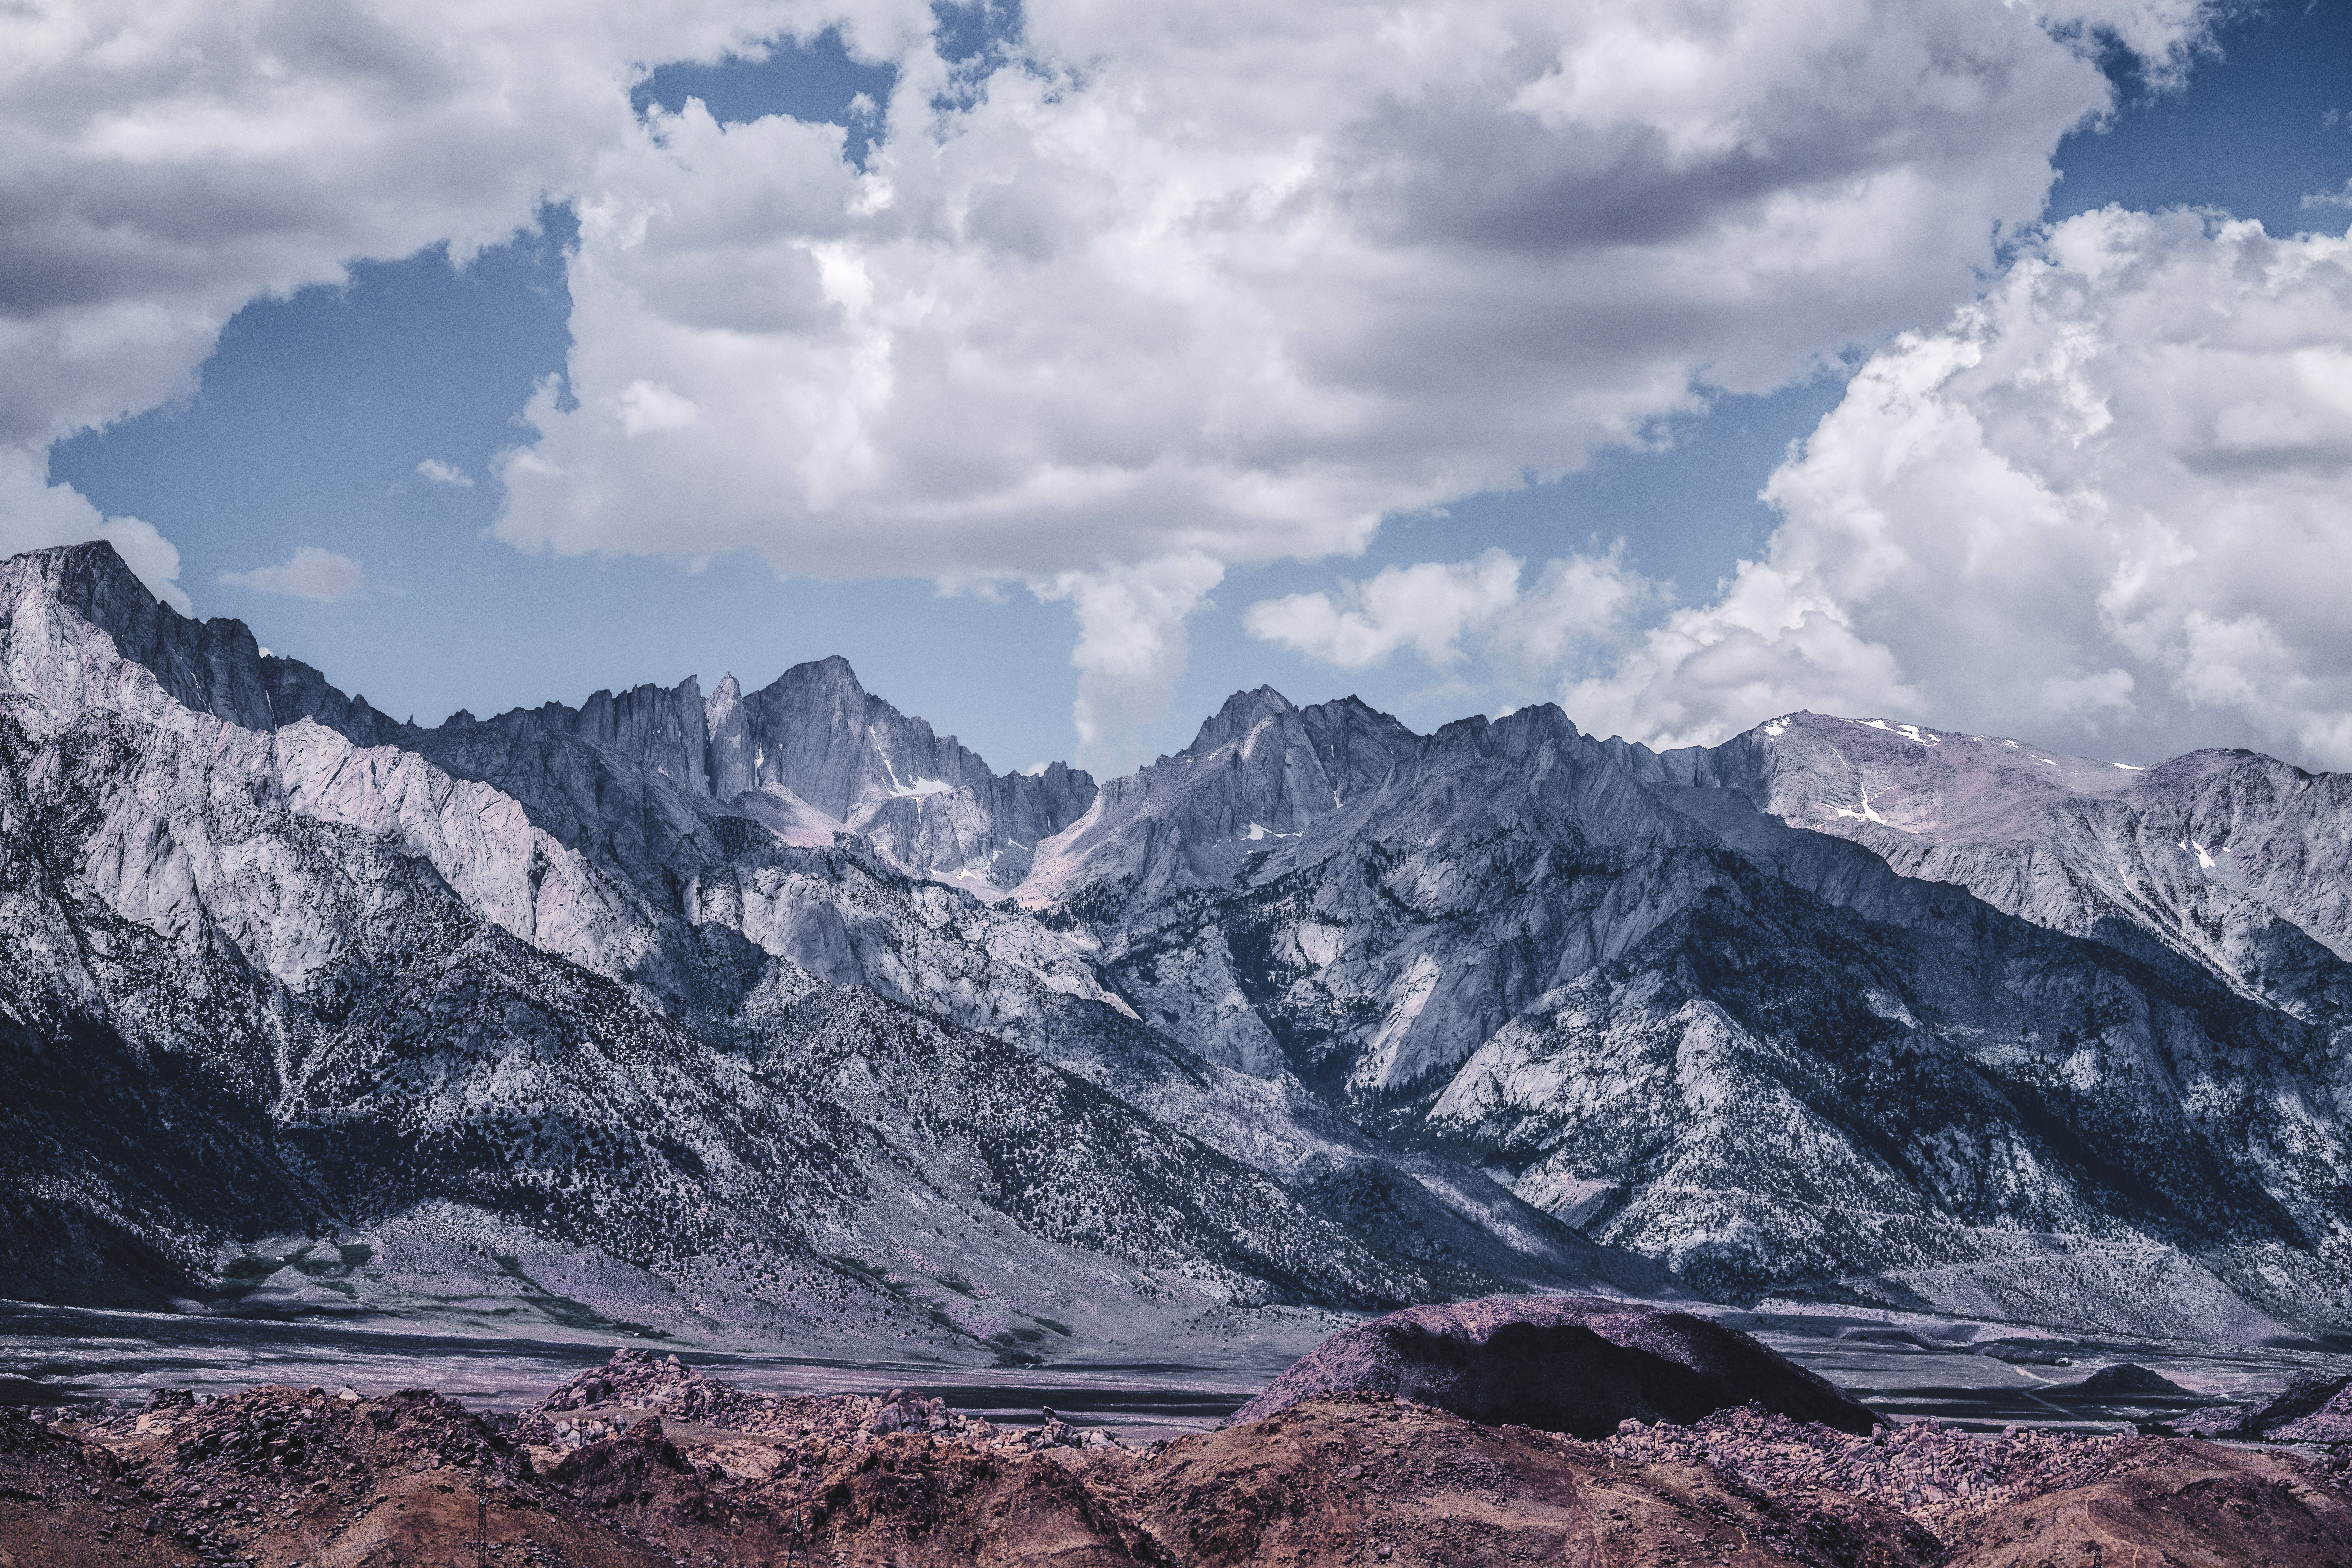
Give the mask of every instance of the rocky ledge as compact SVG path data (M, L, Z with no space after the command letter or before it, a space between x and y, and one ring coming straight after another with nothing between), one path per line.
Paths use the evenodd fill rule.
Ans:
M906 1394L799 1398L749 1393L667 1357L625 1351L520 1415L478 1416L435 1393L265 1388L214 1401L164 1394L145 1407L37 1419L0 1408L0 1566L240 1564L261 1568L352 1568L398 1563L646 1568L652 1564L1150 1564L1157 1568L1273 1562L1376 1568L1531 1561L1645 1568L1692 1563L1857 1568L2005 1568L2047 1561L2265 1563L2291 1568L2352 1562L2352 1489L2343 1460L2177 1438L2025 1432L1978 1436L1925 1423L1853 1433L1753 1407L1714 1411L1691 1425L1626 1420L1603 1439L1475 1421L1391 1392L1331 1391L1294 1401L1265 1419L1132 1448L1052 1420L1035 1428L994 1426Z

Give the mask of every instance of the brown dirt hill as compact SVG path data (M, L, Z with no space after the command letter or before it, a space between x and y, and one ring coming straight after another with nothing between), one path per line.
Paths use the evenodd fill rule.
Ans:
M2098 1469L2077 1482L2018 1503L1951 1522L1945 1536L1953 1552L1946 1568L2042 1568L2045 1564L2148 1564L2172 1568L2337 1568L2352 1563L2352 1503L2339 1484L2328 1485L2311 1468L2284 1455L2227 1448L2192 1439L2126 1439Z
M173 1542L157 1540L150 1531L155 1510L132 1482L121 1478L110 1453L43 1428L15 1410L0 1405L0 1568L84 1568L88 1565L120 1564L148 1568L193 1563L194 1555Z
M267 1568L385 1568L397 1563L473 1562L477 1535L484 1531L508 1563L549 1563L577 1568L644 1568L662 1558L562 1506L536 1479L523 1455L473 1415L437 1394L414 1390L371 1400L334 1398L320 1389L266 1387L207 1404L158 1403L145 1412L84 1427L64 1423L25 1453L0 1444L0 1494L17 1493L65 1448L81 1459L81 1484L114 1505L111 1535L79 1532L72 1554L52 1543L25 1550L26 1531L0 1517L0 1560L25 1565L253 1563ZM0 1413L7 1431L39 1430L19 1416Z
M1700 1463L1622 1463L1601 1448L1524 1426L1486 1427L1444 1412L1360 1394L1305 1401L1259 1423L1180 1440L1147 1458L1089 1455L1067 1459L1147 1524L1179 1563L1203 1568L1254 1563L1444 1568L1528 1562L1629 1568L1705 1562L1741 1568L1927 1568L1942 1555L1937 1539L1893 1509L1860 1499L1768 1496Z
M446 1399L420 1390L369 1400L281 1387L45 1426L0 1410L0 1568L184 1568L236 1563L265 1568L448 1568L482 1559L506 1568L646 1568L663 1563L747 1568L1236 1568L1241 1563L1421 1568L1546 1561L1591 1568L1795 1564L1816 1568L2041 1568L2042 1563L2338 1568L2352 1562L2352 1505L2345 1466L2186 1440L2016 1431L1988 1438L1920 1423L1859 1436L1755 1409L1718 1411L1695 1426L1631 1422L1601 1441L1470 1419L1381 1394L1307 1398L1264 1420L1140 1449L1076 1446L1068 1432L961 1434L925 1401L850 1396L821 1402L741 1402L667 1363L613 1394L657 1400L682 1389L700 1421L642 1413L617 1429L600 1417L577 1447L524 1447ZM733 1413L757 1418L759 1432L719 1425Z

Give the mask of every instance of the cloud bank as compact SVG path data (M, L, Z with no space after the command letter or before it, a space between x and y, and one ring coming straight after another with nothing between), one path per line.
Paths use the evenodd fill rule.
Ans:
M530 225L543 200L567 201L586 184L600 153L639 134L627 93L647 62L716 58L775 36L807 36L835 20L830 10L772 0L688 0L656 8L590 8L531 0L370 8L250 0L172 6L125 0L32 0L0 8L0 550L110 538L152 591L186 612L176 549L145 521L102 515L72 489L48 482L47 445L187 395L228 318L252 299L344 280L347 263L446 245L458 260ZM921 5L868 5L870 26L928 26Z
M751 550L785 573L1118 582L1147 563L1313 557L1360 551L1385 515L1576 469L1598 446L1646 440L1655 420L1695 407L1704 387L1768 390L1853 344L1945 312L1994 261L1993 241L2041 212L2058 138L2111 103L2087 30L2105 26L2164 69L2178 68L2201 26L2198 5L1995 6L1960 0L1608 5L1475 0L1395 13L1316 0L1278 7L1212 0L1101 5L1035 0L1014 46L958 67L910 47L865 172L843 162L839 129L775 118L722 127L693 102L603 160L582 203L570 366L528 409L535 437L505 458L499 535L528 550L701 557ZM1115 687L1140 711L1152 699L1111 672L1138 668L1082 626L1083 730Z
M1388 566L1366 583L1343 582L1337 592L1294 595L1252 605L1243 617L1250 634L1338 668L1365 669L1410 647L1432 669L1449 670L1475 652L1496 677L1534 682L1590 660L1595 653L1622 642L1634 620L1663 603L1664 589L1630 568L1622 539L1604 555L1574 554L1546 563L1532 584L1521 588L1524 562L1496 548L1467 562Z
M2208 19L2200 1L1757 0L1463 0L1400 11L1315 0L1274 8L1231 0L1029 0L1016 36L950 62L924 4L706 0L640 11L497 0L367 11L255 1L179 9L100 0L0 14L0 443L31 473L47 442L182 396L228 315L253 297L340 279L351 259L495 244L553 199L578 215L570 363L525 410L532 435L501 460L499 535L525 550L704 558L750 550L783 574L1025 582L1078 614L1081 728L1109 737L1168 689L1185 616L1229 563L1360 551L1383 516L1577 468L1598 446L1641 442L1714 389L1760 391L1952 306L2043 204L2058 138L2111 106L2095 52L2119 43L2161 77L2185 68ZM897 67L864 169L845 161L842 128L776 116L722 127L698 104L637 117L627 95L652 64L744 53L835 26L856 58ZM1101 607L1131 600L1139 619L1112 631Z
M646 62L717 57L761 38L824 24L825 12L772 0L686 0L656 8L582 7L543 0L448 0L379 8L253 0L170 6L134 0L32 0L0 11L0 446L36 446L183 396L229 316L253 298L345 279L345 263L447 244L460 258L530 224L539 204L585 189L600 155L635 133L627 90Z
M1797 707L1929 719L1950 727L2022 729L2050 743L2147 756L2176 751L2182 738L2255 742L2316 766L2352 768L2352 621L2343 605L2352 569L2352 243L2323 234L2283 239L2214 214L2105 209L2062 223L1941 331L1904 334L1867 362L1838 406L1766 487L1782 520L1764 560L1745 563L1712 603L1675 612L1615 670L1569 685L1562 698L1582 723L1668 744L1716 740L1770 714Z
M1228 563L1359 549L1383 514L1566 470L1695 403L1695 384L1765 391L1848 345L1943 312L1992 264L1994 234L2040 213L2059 136L2109 106L2109 86L2066 28L2084 16L1973 3L1566 4L1469 0L1405 15L1333 4L1044 4L1010 57L952 68L926 48L908 55L866 172L844 163L840 128L775 118L724 127L692 102L601 163L582 202L570 374L530 406L537 438L507 458L501 535L526 548L698 556L750 549L790 573L1049 574L1200 552ZM2190 34L2187 6L2118 11L2160 60Z

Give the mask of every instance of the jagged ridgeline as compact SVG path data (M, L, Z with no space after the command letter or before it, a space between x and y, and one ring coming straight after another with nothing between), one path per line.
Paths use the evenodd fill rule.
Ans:
M1103 784L1067 767L1009 775L862 689L842 659L799 666L760 691L687 682L423 728L392 721L228 621L191 622L158 603L104 543L16 556L0 574L0 1279L37 1300L280 1312L387 1312L984 1361L1215 1354L1276 1308L1358 1310L1528 1289L1854 1300L2100 1331L2249 1342L2336 1335L2352 1323L2346 1002L2352 994L2352 804L2344 783L2246 752L2200 752L2145 771L1906 724L1790 714L1715 748L1663 753L1586 736L1548 705L1419 735L1352 699L1300 710L1269 689L1234 696L1182 753Z

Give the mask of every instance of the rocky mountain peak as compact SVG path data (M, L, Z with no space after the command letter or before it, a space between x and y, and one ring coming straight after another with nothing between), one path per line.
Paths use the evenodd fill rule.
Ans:
M828 843L845 826L864 834L908 871L1009 889L1025 874L1034 845L1075 821L1094 800L1092 777L1057 765L1036 777L998 777L977 754L865 690L849 661L836 655L794 666L763 689L747 694L730 672L706 699L697 679L593 693L576 708L556 700L479 719L462 707L432 730L396 721L336 689L312 666L281 656L264 658L249 628L235 619L191 620L154 599L110 544L102 542L24 554L0 564L5 637L42 680L87 683L93 661L61 650L95 628L180 704L264 733L310 718L359 745L415 750L457 776L490 784L511 795L558 840L613 856L643 870L693 837L704 816L764 791L751 814L796 842ZM78 711L92 694L44 690L52 706Z
M1794 828L1858 843L1914 885L1948 884L2039 926L2089 938L2162 966L2186 961L2232 988L2307 1017L2352 1016L2352 977L2339 972L2352 950L2352 857L2340 826L2352 807L2352 785L2342 775L2313 774L2242 749L2198 752L2148 767L2075 755L2016 738L1888 720L1801 712L1777 717L1718 747L1660 757L1673 781L1718 794L1709 821L1736 838L1749 833L1737 820L1748 808ZM1816 852L1783 837L1780 848L1826 866ZM1739 804L1732 817L1721 816L1725 797Z
M723 676L706 702L707 775L713 796L721 801L732 801L753 786L752 750L747 720L742 712L741 688L730 671Z
M1585 1236L1635 1250L1722 1300L1782 1293L2173 1337L2339 1332L2352 1317L2344 1089L2352 1028L2352 784L2247 753L2201 752L2148 771L1915 722L1790 713L1718 747L1663 752L1586 735L1549 703L1421 735L1351 697L1301 708L1270 687L1234 694L1185 752L1103 786L1065 767L1010 776L865 689L845 659L800 664L764 688L646 685L425 730L393 722L228 621L194 622L155 602L108 546L0 563L0 1275L63 1296L105 1268L165 1282L309 1277L284 1261L343 1227L474 1280L484 1251L554 1271L586 1245L649 1276L607 1304L687 1332L686 1300L814 1337L853 1300L887 1331L949 1332L978 1355L1072 1335L1067 1301L1107 1275L1191 1280L1215 1297L1367 1306L1433 1290L1555 1289L1593 1270ZM860 1261L917 1234L942 1260L937 1292L876 1293ZM251 1259L217 1250L237 1226L276 1240Z
M1199 756L1238 740L1244 741L1258 726L1297 711L1292 703L1271 685L1264 685L1253 690L1237 691L1228 698L1216 713L1207 720L1181 755Z
M1400 722L1351 697L1300 709L1269 686L1230 697L1185 751L1104 785L1092 811L1039 852L1035 871L1020 890L1024 900L1052 900L1082 883L1122 883L1139 890L1224 883L1251 857L1273 853L1380 784L1399 762L1415 753L1423 742Z
M2009 737L1946 730L1882 718L1851 719L1807 711L1777 717L1716 749L1708 763L1718 782L1744 788L1758 806L1797 826L1843 831L1843 823L1879 826L1930 836L2041 806L2065 796L2114 795L2133 789L2146 771L2129 764L2077 756Z
M984 761L950 736L938 736L926 721L903 714L891 704L866 691L847 660L835 656L792 667L767 687L740 698L743 739L750 750L744 788L777 784L819 810L845 821L859 805L897 796L938 794L995 777Z
M12 584L34 579L44 583L61 599L104 630L131 626L165 607L139 578L110 541L100 540L23 552L0 563L0 575Z
M151 594L110 542L100 541L26 552L0 564L0 594L9 608L9 640L44 648L72 632L54 616L58 609L107 634L121 657L150 670L165 691L184 705L257 730L274 727L257 642L243 622L225 619L197 622L179 615ZM79 665L68 664L51 671L59 676Z
M1312 815L1355 791L1377 783L1394 763L1421 745L1421 739L1399 721L1352 695L1302 708L1268 685L1231 695L1176 760L1213 761L1247 772L1293 775L1301 765L1316 775L1313 783L1288 805Z

